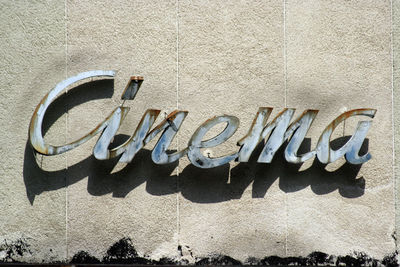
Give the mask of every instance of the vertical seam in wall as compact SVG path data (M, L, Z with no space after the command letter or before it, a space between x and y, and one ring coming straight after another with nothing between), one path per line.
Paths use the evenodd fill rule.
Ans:
M390 12L391 16L390 20L391 24L390 38L391 66L391 74L392 104L392 143L393 149L392 153L393 153L392 157L393 185L394 209L395 209L394 215L395 217L395 237L396 239L397 231L397 224L398 226L397 217L397 210L398 202L396 189L397 187L396 165L396 161L395 154L396 156L395 143L395 132L394 99L394 57L393 34L393 0L391 0L390 3ZM395 248L397 252L397 243L395 238Z
M284 70L284 101L285 109L287 106L287 65L286 42L286 0L283 0L283 52Z
M176 0L176 109L179 109L179 0ZM179 174L180 170L179 165L180 160L178 160L177 171L176 169L177 181L177 190L176 199L177 227L177 248L180 244L180 193ZM177 135L177 146L176 150L179 151L179 135Z
M287 106L287 61L286 40L286 0L283 0L283 51L284 71L284 101L285 109ZM288 242L288 197L286 192L285 195L285 229L285 256L289 255L288 254L287 244Z
M66 162L65 166L66 170L65 183L65 216L65 242L66 252L65 257L66 263L68 260L68 252L69 254L68 247L68 157L66 153L65 156L65 162ZM67 48L68 42L68 30L67 25L68 27L67 18L67 0L64 0L64 12L65 34L65 78L67 78L68 74L68 46ZM66 131L65 135L67 140L68 130L68 122L69 116L68 109L68 105L67 102L65 107L66 113ZM68 89L67 88L66 93L68 93Z

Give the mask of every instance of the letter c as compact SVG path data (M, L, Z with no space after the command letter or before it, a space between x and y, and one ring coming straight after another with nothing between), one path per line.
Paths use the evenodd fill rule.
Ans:
M77 140L68 144L60 146L53 146L45 143L42 132L42 125L45 113L50 104L54 101L61 92L74 83L88 78L97 77L115 77L115 71L107 71L97 70L93 71L84 72L69 78L57 84L40 102L32 116L29 129L30 142L33 148L38 152L45 155L54 155L63 153L72 149L84 143L100 132L111 123L123 119L129 109L125 107L117 107L108 118L107 118L88 134Z

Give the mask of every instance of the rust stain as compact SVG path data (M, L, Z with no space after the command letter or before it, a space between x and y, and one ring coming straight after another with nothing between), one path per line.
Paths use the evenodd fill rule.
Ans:
M131 76L121 96L121 99L124 100L133 100L139 89L144 80L145 79L141 76Z
M353 116L360 115L366 115L365 112L371 113L371 117L373 118L374 117L377 110L375 109L362 108L358 109L354 109L343 113L335 119L326 127L325 131L330 129L332 130L338 126L341 122Z
M235 133L239 124L239 119L229 115L215 116L208 119L199 126L192 136L186 149L176 153L167 154L166 150L189 111L174 110L158 125L151 129L161 110L155 109L148 109L142 117L133 135L124 143L116 148L108 150L108 146L125 118L130 109L122 104L111 112L106 118L87 134L74 142L61 146L53 146L45 143L41 129L45 113L48 107L64 89L80 80L96 77L114 77L115 71L88 71L67 79L61 82L48 93L44 97L36 107L31 119L29 127L29 135L30 143L36 152L46 155L60 154L70 150L84 143L96 135L101 133L93 152L98 159L108 159L122 154L123 162L130 162L137 152L161 132L163 132L152 153L153 161L159 164L169 163L178 159L188 151L188 157L194 165L199 160L198 167L205 168L220 166L239 156L240 161L246 162L248 157L256 145L264 139L265 146L257 162L266 163L271 162L275 152L285 141L289 141L285 154L287 161L295 163L307 160L316 154L321 163L329 163L344 155L351 164L360 164L370 159L370 155L359 157L358 152L372 122L368 121L361 121L351 140L338 150L332 150L329 145L332 132L340 123L352 116L363 115L373 118L377 110L365 108L355 109L345 112L337 117L325 128L320 137L315 151L311 151L306 154L297 156L297 150L319 110L311 109L303 111L301 115L290 124L295 109L289 108L284 108L267 124L268 119L272 112L273 107L260 107L247 134L237 142L240 147L239 152L223 157L210 159L204 158L199 149L207 147L214 147L224 142ZM124 101L134 99L141 85L144 80L142 76L131 76L121 96ZM216 125L223 122L228 123L223 131L209 140L202 140L206 132Z

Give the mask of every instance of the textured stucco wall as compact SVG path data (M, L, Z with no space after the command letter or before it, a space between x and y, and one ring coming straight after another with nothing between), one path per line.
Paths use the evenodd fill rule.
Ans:
M363 254L380 260L396 251L396 227L400 213L397 208L399 140L399 95L400 1L297 0L265 1L65 1L1 1L0 114L1 125L0 146L0 261L48 262L69 261L88 254L100 260L118 259L113 250L120 244L127 252L124 257L141 257L143 261L167 258L174 262L194 263L208 257L220 258L224 255L245 263L271 256L288 257L304 257L316 251L338 256L350 255L361 258ZM116 164L115 160L102 162L94 159L91 154L95 139L65 154L49 157L35 156L28 142L29 121L36 106L47 92L63 79L81 72L96 69L117 70L115 82L93 82L68 91L49 110L44 129L48 143L61 144L77 139L100 122L119 104L122 91L131 75L143 75L145 80L135 100L126 102L131 110L120 131L121 135L131 135L145 110L151 108L162 109L160 119L175 109L190 111L172 145L172 149L183 150L197 126L212 116L227 114L240 118L240 128L226 143L209 151L214 155L223 155L237 150L236 141L246 134L259 107L274 107L273 117L285 107L297 108L296 116L306 109L319 109L319 113L308 135L310 148L314 148L324 127L344 111L357 108L374 108L378 110L368 135L367 147L374 158L361 166L346 165L344 159L327 166L311 160L300 166L287 163L280 152L271 164L258 164L255 157L248 163L236 163L208 170L194 168L185 157L179 163L160 166L152 163L150 154L154 141L128 165ZM335 131L333 139L352 135L358 119L350 119Z

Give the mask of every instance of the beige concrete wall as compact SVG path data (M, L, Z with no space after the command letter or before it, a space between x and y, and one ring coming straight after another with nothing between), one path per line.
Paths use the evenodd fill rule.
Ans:
M218 260L218 255L225 255L242 262L258 262L268 256L303 257L318 251L337 256L344 255L360 256L361 252L379 261L396 251L396 228L398 224L398 160L398 97L399 1L303 1L183 1L59 1L1 1L1 85L0 192L0 261L42 262L69 261L82 250L100 260L109 255L113 244L132 244L138 254L124 255L156 260L167 257L174 262L194 263L208 257ZM121 103L120 95L131 75L143 75L145 80L135 100L125 102L131 109L120 131L120 135L131 135L145 110L151 108L163 110L158 121L174 109L187 110L189 114L170 148L182 150L198 126L207 119L224 113L240 118L240 127L233 137L219 147L210 149L213 155L224 155L237 150L236 141L246 134L259 107L274 107L273 116L286 107L296 108L296 116L306 109L319 109L319 114L307 136L310 147L314 148L322 131L332 120L345 111L357 108L373 108L378 110L368 135L367 148L374 158L362 165L348 165L344 160L325 166L314 159L300 166L287 163L280 151L271 164L258 164L255 157L248 163L232 163L217 168L205 170L194 167L185 156L177 164L157 165L152 162L150 152L154 143L148 146L128 165L116 164L116 160L98 161L91 155L95 139L65 154L50 157L35 155L29 145L27 132L32 113L43 96L60 81L81 72L98 69L118 71L114 82L93 82L68 91L49 109L44 129L48 143L62 144L76 139L93 128ZM350 118L334 132L333 139L353 135L357 119Z

